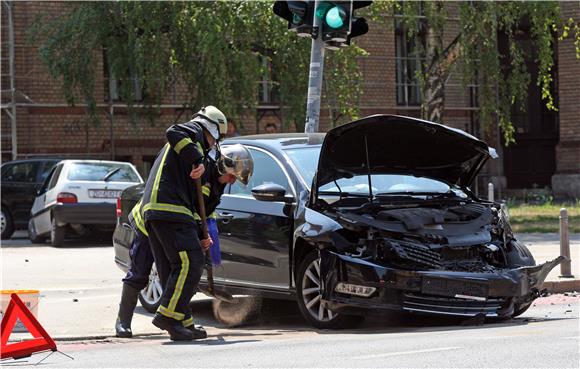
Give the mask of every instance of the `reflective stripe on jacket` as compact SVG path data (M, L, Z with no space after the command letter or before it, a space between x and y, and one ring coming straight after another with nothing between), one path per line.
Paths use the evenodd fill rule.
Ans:
M189 176L194 165L200 165L209 150L209 145L205 139L202 126L193 121L185 123L173 125L166 132L168 142L159 153L150 172L145 188L142 203L143 222L154 219L184 222L193 222L196 209L197 194L194 180Z

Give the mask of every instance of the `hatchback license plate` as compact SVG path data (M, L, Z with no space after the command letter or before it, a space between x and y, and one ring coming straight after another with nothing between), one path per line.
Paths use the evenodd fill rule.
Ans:
M427 294L454 297L457 295L461 295L479 297L488 297L489 288L489 284L485 282L472 281L466 280L459 280L431 277L423 277L422 280L421 292Z
M89 190L89 197L94 198L116 198L120 196L122 191L118 190L96 190L92 189L94 190Z

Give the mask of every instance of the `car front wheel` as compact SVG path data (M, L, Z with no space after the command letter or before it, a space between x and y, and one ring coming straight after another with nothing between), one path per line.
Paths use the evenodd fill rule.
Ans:
M163 289L161 283L155 264L154 263L150 273L148 285L142 290L140 292L138 297L141 304L145 309L147 311L151 313L155 313L160 304L161 297Z
M14 228L12 218L10 214L4 206L2 206L1 209L0 217L1 233L1 239L9 239L12 235L14 231Z
M357 316L353 316L335 313L324 306L321 302L321 296L320 259L317 252L310 252L302 261L298 269L297 287L298 303L300 311L307 321L317 328L322 329L340 329L350 327L360 322L362 318Z

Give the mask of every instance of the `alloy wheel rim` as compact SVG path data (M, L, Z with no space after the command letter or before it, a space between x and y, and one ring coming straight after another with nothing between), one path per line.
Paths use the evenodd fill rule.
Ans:
M4 212L2 210L0 213L0 221L1 231L3 234L7 226L7 220Z
M321 303L321 294L320 289L321 285L320 278L320 259L318 258L311 262L306 269L302 281L302 297L304 305L312 317L318 321L325 322L332 320L337 315L325 307Z
M147 286L140 292L144 300L149 304L154 305L160 300L162 293L162 288L158 273L154 264L149 276L149 282Z

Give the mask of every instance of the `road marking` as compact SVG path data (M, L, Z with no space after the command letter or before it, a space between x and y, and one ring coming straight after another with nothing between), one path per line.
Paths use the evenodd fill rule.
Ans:
M361 359L367 359L387 357L393 356L404 355L424 353L432 352L445 351L452 350L461 349L461 347L443 347L441 348L437 348L420 350L404 351L395 352L379 354L369 355L365 355L356 357L354 358Z

